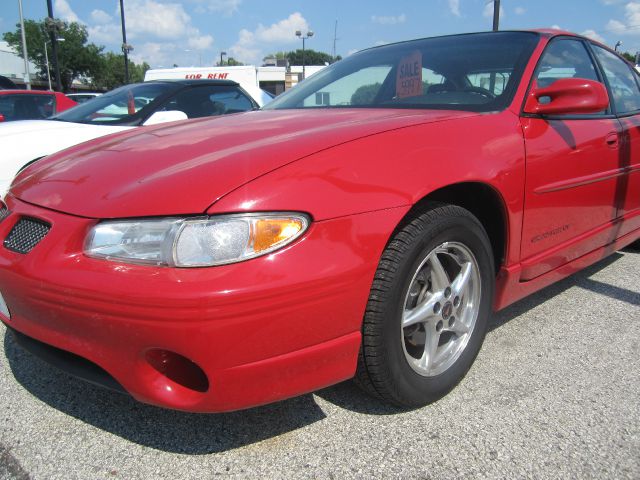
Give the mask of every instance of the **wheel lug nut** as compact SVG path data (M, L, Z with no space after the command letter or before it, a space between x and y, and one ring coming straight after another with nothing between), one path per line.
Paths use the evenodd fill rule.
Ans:
M455 322L455 317L451 316L453 317L450 317L448 321L448 325L449 327L453 327L453 326Z
M458 307L460 304L460 297L458 297L456 296L453 303L455 307Z
M441 307L441 305L440 303L436 303L433 308L435 314L436 314L440 311Z
M445 290L444 294L446 298L449 298L451 294L451 288L449 287L448 286Z
M444 326L442 321L439 321L436 326L436 331L439 332L443 329L443 325Z

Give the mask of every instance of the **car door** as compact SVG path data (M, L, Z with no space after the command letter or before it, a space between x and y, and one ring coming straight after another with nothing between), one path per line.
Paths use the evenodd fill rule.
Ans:
M608 84L615 112L621 125L622 131L619 153L619 171L616 179L617 187L615 201L617 216L619 220L611 235L617 238L636 229L640 228L640 91L638 74L633 70L631 66L614 54L593 43L591 47L597 60L601 66Z
M544 116L523 114L521 119L526 147L526 176L522 242L521 246L522 280L530 280L564 264L609 242L610 227L617 214L614 202L618 186L615 175L619 168L621 125L609 109L600 113L584 115ZM549 42L537 66L531 88L548 86L562 78L584 78L603 82L601 75L585 42L572 37L560 37Z

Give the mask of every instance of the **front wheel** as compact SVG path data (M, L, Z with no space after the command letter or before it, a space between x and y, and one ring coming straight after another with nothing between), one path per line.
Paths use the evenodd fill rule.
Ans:
M390 403L404 407L417 407L435 401L453 388L464 376L473 362L482 344L491 312L494 287L494 265L490 242L482 225L470 212L457 206L434 204L427 211L414 217L395 234L383 253L373 283L363 323L363 337L356 378L357 383L370 393Z

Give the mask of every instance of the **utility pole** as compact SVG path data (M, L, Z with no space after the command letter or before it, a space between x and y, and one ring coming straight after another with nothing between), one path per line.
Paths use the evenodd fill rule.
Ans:
M124 56L125 78L125 84L129 84L129 68L128 53L133 49L131 45L127 44L126 33L125 21L124 4L124 0L120 0L121 20L122 36L123 40L122 49Z
M500 6L500 0L494 0L494 4L493 25L493 31L498 31L499 29Z
M26 41L25 27L24 24L22 4L22 0L18 0L19 6L19 12L21 29L22 45L24 64L25 73L24 78L27 90L31 90L30 73L29 71L28 56Z
M336 54L336 50L337 32L338 20L336 18L335 24L334 31L333 48L332 55L332 59L335 63Z
M53 15L53 9L51 0L47 0L48 16L46 20L46 24L49 31L52 48L54 69L56 81L56 90L62 92L62 85L59 65L58 56L57 43L58 29L58 25L55 21Z

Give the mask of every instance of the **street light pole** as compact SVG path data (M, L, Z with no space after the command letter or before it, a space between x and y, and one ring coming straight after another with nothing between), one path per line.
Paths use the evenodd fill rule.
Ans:
M305 40L313 36L314 32L310 30L304 35L303 36L302 31L298 30L295 33L295 35L302 39L303 45L302 52L303 60L303 76L302 74L303 81L306 77L306 71L305 67L306 63L305 58Z
M614 51L618 52L618 47L622 46L623 43L621 41L617 41L617 42L614 47Z
M29 69L28 60L28 55L26 41L25 29L24 24L22 4L22 0L18 0L19 6L19 12L21 29L22 45L24 64L25 73L24 80L26 84L27 90L31 90L31 86Z
M53 9L51 0L47 0L48 17L46 21L47 26L49 30L50 38L51 43L52 47L54 70L56 79L56 91L62 91L62 85L60 71L59 66L57 46L57 33L58 25L55 21L53 15Z
M220 53L220 66L223 66L224 65L223 60L223 56L228 54L226 53L228 52L222 51Z
M48 85L49 90L52 90L51 76L50 73L49 61L47 49L47 43L45 39L44 44L44 49L46 65L46 66Z

